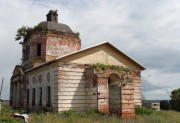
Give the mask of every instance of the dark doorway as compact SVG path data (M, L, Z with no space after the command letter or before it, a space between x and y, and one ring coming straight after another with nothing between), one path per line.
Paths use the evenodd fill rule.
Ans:
M119 76L115 74L111 74L108 79L109 93L109 111L110 113L120 115L121 113L121 87L119 85L120 80Z

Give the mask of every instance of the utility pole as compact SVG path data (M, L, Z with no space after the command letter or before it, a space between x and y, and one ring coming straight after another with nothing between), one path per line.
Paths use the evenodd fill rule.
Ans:
M0 92L0 113L1 111L1 105L2 99L1 98L2 90L4 78L3 76L2 80Z

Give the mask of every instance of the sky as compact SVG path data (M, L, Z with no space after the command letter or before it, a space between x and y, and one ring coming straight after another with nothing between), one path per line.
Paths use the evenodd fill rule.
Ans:
M59 23L63 23L69 25L73 31L80 32L82 47L83 48L98 44L102 42L108 41L122 51L146 68L146 70L141 73L142 81L142 93L146 100L159 100L170 99L170 95L172 90L180 87L180 13L180 0L1 0L0 3L0 83L3 76L5 78L3 88L2 99L9 99L10 78L11 78L13 69L16 65L21 63L21 45L15 39L17 29L24 25L32 27L41 22L46 20L46 14L51 10L58 10L58 17Z

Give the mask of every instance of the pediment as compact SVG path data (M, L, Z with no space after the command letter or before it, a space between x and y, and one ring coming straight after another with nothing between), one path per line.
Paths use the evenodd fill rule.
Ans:
M13 76L24 75L24 72L21 66L17 65L16 65L13 72Z
M83 64L92 64L101 63L107 65L117 65L127 67L130 69L135 70L144 70L145 68L134 60L115 47L111 44L107 42L105 43L81 50L77 52L72 53L63 57L61 57L57 60L64 62L69 62Z

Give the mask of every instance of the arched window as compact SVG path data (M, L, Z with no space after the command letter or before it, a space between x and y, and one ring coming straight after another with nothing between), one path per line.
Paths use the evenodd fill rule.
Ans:
M39 81L41 84L42 80L42 75L39 75Z
M33 77L33 84L35 84L35 77Z
M49 83L50 79L50 73L48 71L47 76L47 80Z

